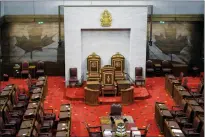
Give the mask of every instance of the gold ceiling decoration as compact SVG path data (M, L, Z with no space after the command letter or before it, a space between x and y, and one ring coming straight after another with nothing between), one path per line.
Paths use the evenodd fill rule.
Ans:
M101 15L101 20L100 18L101 24L101 26L104 27L110 27L112 23L112 17L109 11L108 10L104 10L104 11Z

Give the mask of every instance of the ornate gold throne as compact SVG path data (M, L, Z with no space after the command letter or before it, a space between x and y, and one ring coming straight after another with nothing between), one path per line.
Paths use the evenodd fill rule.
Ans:
M125 59L123 55L121 55L118 51L116 54L111 57L111 63L114 68L115 66L115 80L124 80L125 78L124 69L125 63Z
M87 80L90 81L100 81L101 78L100 73L101 60L100 56L95 53L93 53L87 57Z
M104 95L105 94L114 94L116 97L117 91L117 85L115 81L115 68L110 65L108 65L104 66L101 70L102 82L101 80L102 92L103 97Z

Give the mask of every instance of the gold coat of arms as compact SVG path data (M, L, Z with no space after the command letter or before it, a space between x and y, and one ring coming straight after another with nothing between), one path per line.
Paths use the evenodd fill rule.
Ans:
M110 27L112 23L112 17L108 10L104 10L104 12L102 13L100 21L101 21L101 26L104 27Z

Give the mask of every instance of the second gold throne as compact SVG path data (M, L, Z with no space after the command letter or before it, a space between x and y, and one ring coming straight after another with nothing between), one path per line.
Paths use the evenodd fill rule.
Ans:
M118 52L112 56L111 59L111 63L114 68L115 66L115 80L125 80L124 68L125 64L125 59L123 55L122 55Z

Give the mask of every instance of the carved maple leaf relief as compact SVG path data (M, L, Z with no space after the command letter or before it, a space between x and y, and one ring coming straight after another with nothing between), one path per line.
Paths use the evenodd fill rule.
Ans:
M57 61L57 41L55 37L57 33L53 35L47 35L49 34L57 31L55 26L53 26L54 28L50 29L49 27L43 28L43 26L41 27L33 27L27 26L22 28L22 26L15 26L11 32L12 37L10 37L10 49L11 61L14 62L18 62L24 60L30 60L35 61L39 60L52 61ZM23 33L23 35L20 34ZM15 33L18 32L20 33Z
M180 30L177 29L177 25L169 24L166 26L156 26L157 28L160 27L159 28L163 27L163 28L160 33L157 34L157 32L153 35L155 40L153 43L153 46L150 47L150 52L151 58L156 59L158 59L165 60L163 59L170 60L170 56L172 56L172 60L178 62L182 63L186 63L189 62L190 58L190 53L191 45L189 42L189 34L185 24L177 24L179 25L178 27L181 27ZM182 27L183 25L183 29Z
M42 35L42 29L40 28L32 28L28 33L29 38L25 37L26 36L18 37L16 35L16 41L17 39L16 46L17 46L24 50L25 52L25 53L34 51L35 50L42 51L42 48L49 45L50 44L54 42L53 39L52 41L53 36L48 37L47 35L42 38L41 39Z
M179 54L182 49L187 45L187 36L181 36L181 33L178 37L177 35L176 28L175 28L171 26L166 27L168 28L164 28L165 32L165 36L163 36L160 32L160 35L155 35L155 40L156 40L155 44L160 50L166 54Z

